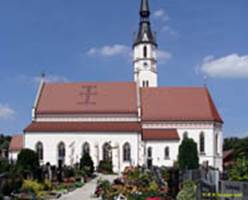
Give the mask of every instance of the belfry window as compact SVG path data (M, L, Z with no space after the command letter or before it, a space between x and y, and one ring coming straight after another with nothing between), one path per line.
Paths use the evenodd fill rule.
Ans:
M147 46L144 46L143 51L144 58L147 58Z
M131 148L129 143L125 143L123 146L123 161L128 162L126 161L131 161Z
M200 153L205 153L205 137L203 131L200 135Z
M36 145L36 150L38 157L39 161L42 161L43 159L43 144L40 142L39 141Z

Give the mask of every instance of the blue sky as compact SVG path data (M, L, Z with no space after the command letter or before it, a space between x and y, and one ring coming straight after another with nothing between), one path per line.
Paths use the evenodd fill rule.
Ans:
M132 81L132 65L130 55L130 48L132 44L133 32L137 31L139 19L138 12L140 0L110 0L106 1L92 0L12 0L0 2L0 132L7 134L13 134L20 133L31 120L31 111L38 85L39 75L44 71L50 81ZM164 86L202 86L205 79L218 108L225 121L225 136L243 136L248 135L248 30L247 22L248 16L247 10L248 6L248 0L210 0L206 1L192 0L150 0L152 14L151 18L153 30L157 32L159 47L159 85Z

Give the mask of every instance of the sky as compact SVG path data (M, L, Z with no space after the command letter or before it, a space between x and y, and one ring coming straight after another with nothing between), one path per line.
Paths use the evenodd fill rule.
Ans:
M31 111L38 87L41 73L45 73L47 81L55 82L80 81L133 81L132 52L131 48L134 34L138 29L140 0L109 0L105 1L93 0L0 0L0 132L6 134L19 134L31 121ZM207 85L224 121L224 137L236 136L240 137L248 136L248 28L247 24L248 14L248 0L210 0L206 1L192 0L150 0L152 29L156 31L159 48L158 53L158 73L160 86L202 86Z

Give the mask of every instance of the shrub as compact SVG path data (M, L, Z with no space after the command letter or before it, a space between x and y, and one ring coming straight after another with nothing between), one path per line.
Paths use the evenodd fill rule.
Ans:
M185 183L184 181L183 188L178 194L176 199L179 200L195 200L196 198L196 186L194 182L192 181L186 181Z
M108 174L113 173L112 167L113 169L112 162L113 161L106 161L102 160L104 161L100 161L98 168L98 172L104 173Z
M237 162L232 167L229 171L229 179L233 181L248 181L248 160L245 159L245 157L242 159L237 159Z
M8 160L0 160L0 174L8 171L10 167Z
M30 180L24 180L22 187L22 190L26 191L30 191L37 195L38 193L44 190L44 185L41 184L36 181Z
M94 164L91 157L88 153L85 153L81 159L80 162L80 169L84 170L84 172L85 172L87 176L91 177L94 172Z
M35 173L39 166L39 162L37 153L35 151L28 149L22 149L18 156L17 160L17 164L20 169L29 171L33 174Z
M198 169L199 167L199 160L197 148L197 144L192 140L194 139L185 138L182 142L182 143L179 148L179 152L178 159L179 167L181 170L190 169Z
M70 178L75 176L75 170L71 167L67 167L65 166L63 170L64 174L65 179L66 178Z

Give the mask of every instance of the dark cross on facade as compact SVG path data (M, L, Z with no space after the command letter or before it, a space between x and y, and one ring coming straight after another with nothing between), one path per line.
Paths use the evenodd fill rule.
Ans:
M96 88L97 90L97 87L93 85L88 85L90 86L81 86L81 88L83 91L84 92L80 92L80 96L84 98L84 101L78 103L78 104L85 105L94 105L97 103L93 101L92 102L92 97L93 95L97 95Z

